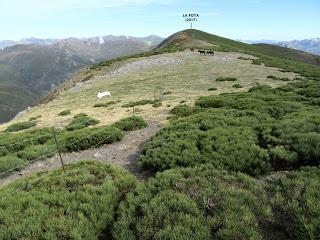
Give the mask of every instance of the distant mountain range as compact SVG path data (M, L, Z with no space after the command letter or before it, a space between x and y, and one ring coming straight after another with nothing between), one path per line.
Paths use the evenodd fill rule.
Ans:
M284 47L291 48L304 51L318 55L320 55L320 38L314 38L314 39L296 40L291 41L287 42L280 42L275 45L278 45Z
M71 38L59 40L53 39L41 39L31 38L22 40L17 42L11 41L0 41L2 48L0 51L0 123L8 121L16 115L20 111L36 103L49 92L80 69L90 65L95 62L112 59L116 57L138 53L150 50L155 47L162 41L161 37L152 35L147 37L140 38L124 36L113 36L109 35L90 38Z
M50 45L55 43L59 41L58 39L47 39L29 38L25 38L27 39L22 39L18 41L6 40L0 40L0 49L2 49L8 47L15 46L13 45L23 44L28 45L26 44L43 45Z
M280 46L303 51L318 55L320 55L320 38L314 38L312 39L297 40L289 41L284 41L266 40L239 40L242 42L252 44L264 43L269 44Z

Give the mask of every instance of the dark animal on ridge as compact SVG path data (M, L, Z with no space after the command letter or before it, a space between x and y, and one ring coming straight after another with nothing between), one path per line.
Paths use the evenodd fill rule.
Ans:
M209 55L214 55L214 51L210 50L210 51L205 52Z
M190 48L191 52L194 52L194 48Z
M204 54L202 55L206 55L206 51L202 50L198 50L198 51L200 54L200 55Z

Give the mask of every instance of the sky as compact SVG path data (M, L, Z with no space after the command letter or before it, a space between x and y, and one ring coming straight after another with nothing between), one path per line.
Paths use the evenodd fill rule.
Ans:
M182 17L184 13L199 13L199 21L193 24L195 28L217 35L234 39L251 40L271 39L277 41L320 37L320 0L0 0L0 40L17 40L30 37L47 38L88 37L103 35L124 35L141 37L153 34L166 37L176 32L190 27Z

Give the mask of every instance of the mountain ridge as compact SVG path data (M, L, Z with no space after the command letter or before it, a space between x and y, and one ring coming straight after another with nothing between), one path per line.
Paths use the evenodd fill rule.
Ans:
M123 36L108 36L104 37L98 37L82 40L75 38L71 38L47 45L41 44L17 44L0 50L0 98L1 102L0 109L0 122L5 122L10 120L20 111L35 104L47 94L58 86L64 81L81 69L97 62L114 58L147 51L155 47L162 38L154 36L148 36L140 39L131 37ZM21 93L24 97L23 101L20 97Z

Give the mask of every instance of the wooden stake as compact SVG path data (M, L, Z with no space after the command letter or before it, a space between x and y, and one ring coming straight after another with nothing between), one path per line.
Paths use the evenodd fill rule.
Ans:
M57 140L56 133L53 127L52 126L52 131L54 138L57 150L58 150L58 152L61 164L63 171L65 171L63 157L62 159L61 150Z

